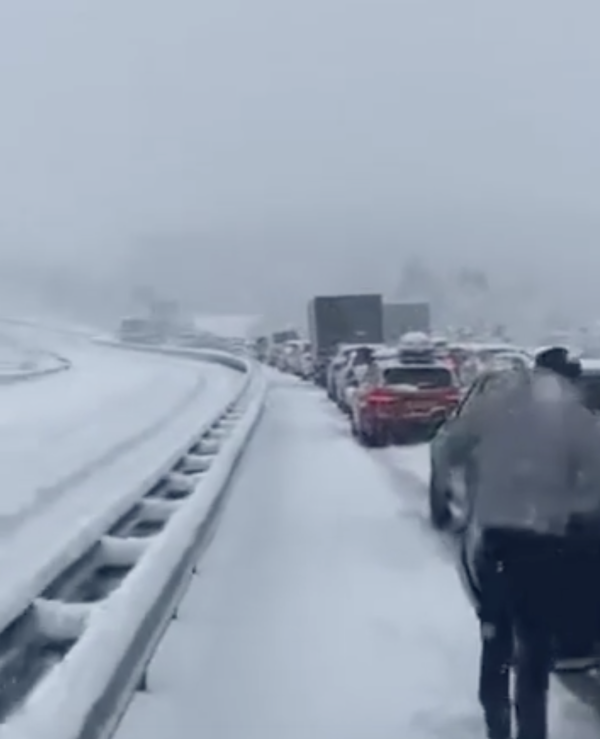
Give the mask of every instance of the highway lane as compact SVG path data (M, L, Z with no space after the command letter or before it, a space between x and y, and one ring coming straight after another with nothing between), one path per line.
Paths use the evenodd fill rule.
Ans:
M284 378L272 389L263 420L233 483L230 500L214 540L148 671L148 690L136 696L116 735L118 739L163 739L168 736L206 736L215 739L378 739L454 737L480 739L484 734L476 696L478 628L446 549L419 519L414 500L419 490L393 476L378 457L357 446L344 421L316 390ZM557 736L595 737L598 731L589 710L559 689L553 697L552 722Z

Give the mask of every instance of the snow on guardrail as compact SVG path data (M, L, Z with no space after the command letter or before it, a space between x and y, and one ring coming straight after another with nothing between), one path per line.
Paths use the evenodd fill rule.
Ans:
M65 569L75 562L120 518L151 488L166 474L181 457L227 410L230 405L236 403L247 392L251 379L251 368L248 363L232 356L223 360L228 367L246 373L246 379L231 398L210 417L206 418L192 434L184 438L176 448L165 450L165 456L158 459L154 468L145 469L135 476L139 482L138 486L115 496L107 495L107 505L103 507L101 513L95 509L93 519L82 513L78 530L67 531L60 542L44 553L43 570L36 561L34 568L30 569L28 560L21 562L9 587L4 586L0 591L0 634L16 618L26 610L36 596ZM118 454L131 451L134 441L140 441L147 437L146 432L111 451L103 456L104 463L108 465ZM62 483L63 487L75 483L74 477L81 478L90 473L92 467L88 465L74 475L69 475ZM207 357L201 353L196 353L195 359L214 361L214 357ZM100 461L95 459L92 466L100 467Z
M151 344L128 342L105 336L97 336L92 338L93 342L103 346L142 353L155 354L192 359L200 357L204 361L220 364L238 370L242 364L247 367L253 366L253 360L246 358L242 355L208 347L186 347L169 344Z
M44 640L71 644L57 664L18 701L21 705L0 728L0 739L75 739L105 736L104 731L125 707L123 696L132 694L139 676L193 569L198 547L208 521L218 506L227 483L259 418L266 390L265 377L251 360L218 352L184 350L186 356L212 361L246 372L247 378L237 398L231 400L221 413L161 465L154 478L166 480L166 497L142 497L138 491L129 503L143 501L143 513L155 523L162 520L163 527L152 535L142 538L124 534L120 539L110 526L123 517L124 510L81 543L80 554L84 555L97 542L102 542L104 556L111 562L130 563L130 570L109 596L92 605L49 599L36 602L37 624L44 632ZM219 447L217 455L209 456L215 441Z

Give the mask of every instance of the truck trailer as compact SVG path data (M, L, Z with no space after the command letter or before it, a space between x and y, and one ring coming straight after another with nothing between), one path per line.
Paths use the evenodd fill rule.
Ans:
M327 363L340 344L373 344L382 343L384 339L383 318L383 303L382 296L378 294L353 294L355 295L317 296L311 300L308 307L308 318L309 336L315 374L317 382L323 384Z

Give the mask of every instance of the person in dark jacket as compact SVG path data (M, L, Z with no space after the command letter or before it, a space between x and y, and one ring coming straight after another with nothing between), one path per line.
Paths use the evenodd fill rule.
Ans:
M562 588L568 576L564 553L574 521L593 521L600 513L600 432L591 413L581 403L569 376L570 370L567 350L553 348L537 355L535 368L483 395L449 428L448 449L456 464L475 464L476 485L472 495L472 512L465 537L474 540L474 568L478 586L478 611L482 643L479 694L490 739L510 739L512 719L509 672L515 663L515 711L519 739L547 739L547 695L553 655L553 640L564 614Z

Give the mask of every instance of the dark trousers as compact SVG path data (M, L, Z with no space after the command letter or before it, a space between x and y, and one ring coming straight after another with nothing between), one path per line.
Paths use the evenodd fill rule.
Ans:
M511 723L510 675L513 665L515 674L514 702L519 739L547 739L547 697L556 639L572 639L568 649L589 652L591 640L597 634L597 612L590 610L585 594L595 592L591 571L600 561L597 545L563 537L546 536L511 530L490 530L484 534L476 568L481 597L479 613L482 639L479 697L485 712L489 736L495 739L509 739ZM580 619L574 628L569 629L569 618L573 624L573 613Z

